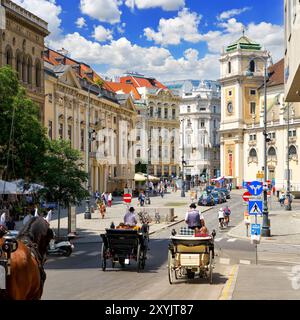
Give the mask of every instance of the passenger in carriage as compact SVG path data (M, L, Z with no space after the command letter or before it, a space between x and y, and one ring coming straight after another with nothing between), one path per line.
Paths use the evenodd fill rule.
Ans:
M186 212L185 222L187 223L188 227L189 228L195 230L196 228L200 229L205 226L205 223L203 214L200 213L199 210L196 210L196 204L194 203L193 202L190 206L190 210Z

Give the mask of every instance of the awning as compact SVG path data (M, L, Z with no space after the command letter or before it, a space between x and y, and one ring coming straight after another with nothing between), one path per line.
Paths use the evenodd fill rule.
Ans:
M17 184L2 180L0 180L0 194L16 194L20 193L18 191Z
M224 181L225 177L223 176L224 177L220 177L215 179L211 179L212 181L219 182Z
M134 177L134 180L138 182L142 182L147 180L147 179L144 175L140 173L136 173Z
M152 181L160 181L160 178L150 175L149 176L149 180Z

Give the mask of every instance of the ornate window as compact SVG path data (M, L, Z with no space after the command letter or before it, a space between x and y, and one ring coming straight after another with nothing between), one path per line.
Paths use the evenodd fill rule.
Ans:
M28 56L27 61L27 82L28 84L32 84L32 60L30 56Z
M231 65L231 61L229 61L228 64L228 72L230 75L232 70Z
M248 162L249 163L258 163L258 160L257 153L256 149L252 148L251 148L249 153Z
M41 64L39 60L37 60L35 64L35 83L36 87L41 87Z
M289 148L289 159L297 161L298 160L297 151L296 147L293 145L292 144Z

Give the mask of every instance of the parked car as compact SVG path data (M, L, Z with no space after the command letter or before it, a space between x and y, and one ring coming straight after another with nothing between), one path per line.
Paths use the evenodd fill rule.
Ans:
M219 191L225 193L226 197L226 199L230 199L231 198L230 191L226 188L215 188L215 191Z
M213 191L211 194L214 200L215 204L221 204L222 202L222 197L221 193L217 191Z
M221 191L219 191L221 198L221 203L227 202L226 196L225 192Z
M204 192L199 198L198 203L199 206L213 206L215 203L213 196L209 193Z

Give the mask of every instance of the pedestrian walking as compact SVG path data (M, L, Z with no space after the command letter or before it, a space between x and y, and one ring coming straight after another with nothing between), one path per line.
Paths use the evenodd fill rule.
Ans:
M106 207L104 203L105 202L101 202L101 203L99 208L100 214L103 220L105 217L106 211Z
M5 225L8 230L15 230L15 225L16 225L14 221L13 216L10 214L9 214L7 219Z
M138 198L139 202L139 203L141 207L144 206L145 202L145 195L143 191L141 191Z
M111 193L108 194L108 199L107 197L108 201L107 199L108 205L108 207L111 207L112 206L112 202L113 198Z

